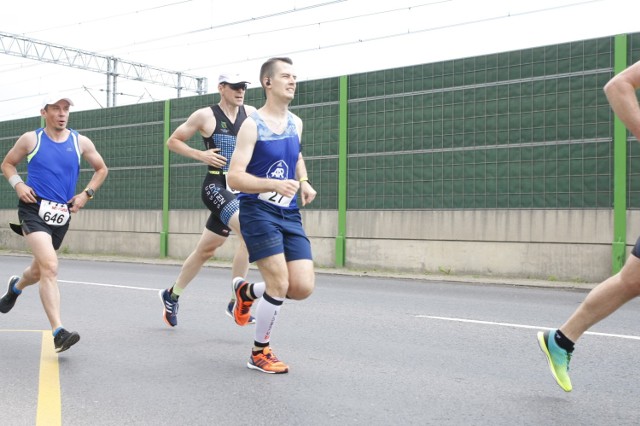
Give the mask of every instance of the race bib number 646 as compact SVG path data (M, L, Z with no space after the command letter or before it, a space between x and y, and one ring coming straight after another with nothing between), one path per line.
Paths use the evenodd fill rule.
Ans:
M47 200L42 200L40 204L39 215L48 225L53 226L62 226L66 224L69 220L70 216L70 212L67 203L58 203Z

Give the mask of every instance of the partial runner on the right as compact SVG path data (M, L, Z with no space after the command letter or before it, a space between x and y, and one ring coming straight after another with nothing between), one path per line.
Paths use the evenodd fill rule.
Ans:
M537 332L538 344L546 357L552 374L559 386L566 392L572 391L572 384L568 373L574 345L583 334L591 327L614 312L627 302L640 295L640 237L621 271L605 280L593 289L577 309L559 329ZM640 60L615 76L605 85L604 91L613 111L637 140L640 140L640 109L636 92L640 87Z

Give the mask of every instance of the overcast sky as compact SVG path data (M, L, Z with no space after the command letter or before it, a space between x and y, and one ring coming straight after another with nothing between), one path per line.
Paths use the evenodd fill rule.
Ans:
M141 0L98 2L71 0L60 2L35 0L9 3L0 15L0 31L59 46L83 50L208 79L208 93L217 92L217 76L224 71L239 72L257 86L259 67L269 57L285 55L292 58L300 81L399 67L626 33L640 32L640 0L403 0L385 1L363 0L239 0L228 2L217 0ZM40 102L48 91L60 91L72 98L76 104L72 112L107 107L107 75L3 54L0 59L0 121L39 115ZM178 97L175 89L118 78L116 105L126 105ZM183 91L182 96L194 96L194 92Z

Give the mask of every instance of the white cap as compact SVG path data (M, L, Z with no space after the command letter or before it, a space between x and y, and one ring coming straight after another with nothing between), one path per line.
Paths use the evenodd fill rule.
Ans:
M221 73L218 80L219 85L221 83L233 84L244 83L249 84L250 82L242 78L240 74L225 73Z
M74 106L73 102L70 98L60 94L56 93L51 93L47 95L46 96L42 102L42 106L43 110L47 105L55 104L60 101L63 100L68 102L70 106Z

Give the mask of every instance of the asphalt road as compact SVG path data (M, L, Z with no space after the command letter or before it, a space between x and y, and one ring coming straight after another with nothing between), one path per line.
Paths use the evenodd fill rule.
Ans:
M586 295L586 290L335 275L318 273L315 293L306 301L286 301L272 338L273 351L291 367L287 375L269 375L245 368L253 338L253 326L239 327L223 313L230 294L230 271L226 268L206 267L181 297L178 327L168 328L163 321L158 291L176 278L180 266L62 259L59 273L64 325L81 333L80 343L58 356L62 425L561 425L634 425L640 423L638 354L638 301L633 301L597 326L579 342L570 367L575 391L566 394L554 382L534 336L537 329L558 327ZM0 425L35 425L38 408L43 331L49 328L35 285L25 290L12 312L0 316ZM30 261L26 256L0 256L0 267L7 277L22 270ZM259 278L253 270L250 279Z

